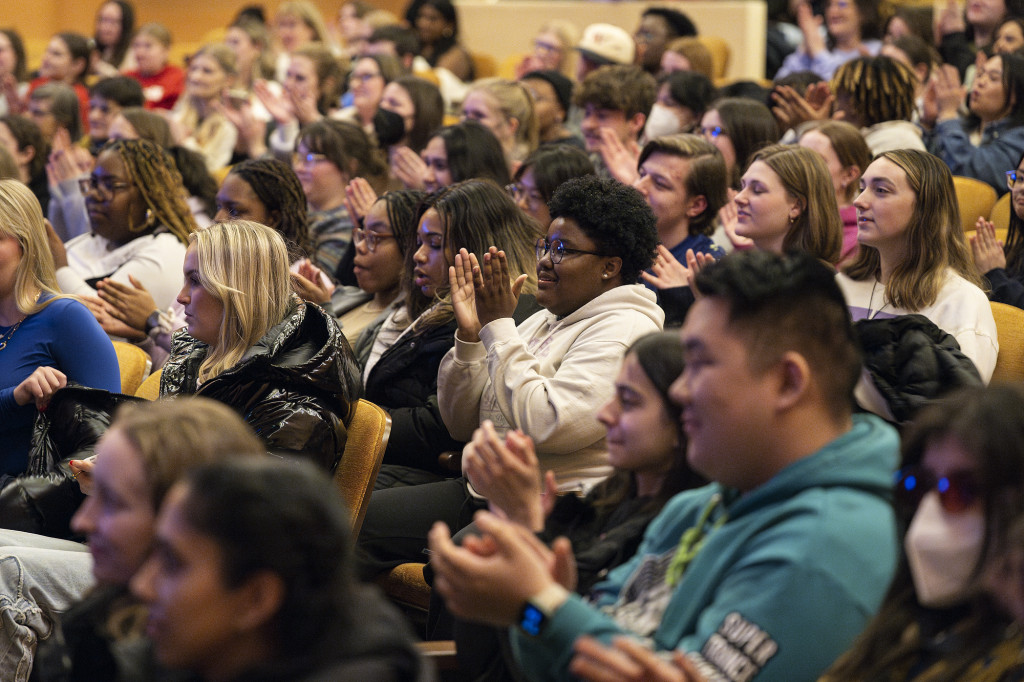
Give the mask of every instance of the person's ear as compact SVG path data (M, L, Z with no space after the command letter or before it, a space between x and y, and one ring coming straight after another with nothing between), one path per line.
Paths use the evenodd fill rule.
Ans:
M645 125L647 116L643 113L637 113L626 120L627 126L631 133L631 140L637 140Z
M264 570L251 575L239 587L235 588L235 604L234 625L240 631L250 631L258 629L271 620L281 607L286 591L283 581L276 573Z
M689 218L694 218L699 216L707 210L708 205L707 200L705 195L697 195L690 198L688 207L686 213Z
M606 258L604 267L601 274L602 280L613 280L621 273L622 265L622 259L617 256Z
M280 225L281 219L281 214L280 210L271 210L268 215L269 226L276 228Z
M520 126L520 122L518 118L512 117L507 117L507 125L509 126L511 133L514 138Z
M855 165L849 165L842 169L840 177L844 188L847 192L851 184L856 182L862 174L861 169Z
M779 380L777 384L775 406L778 411L790 409L804 399L811 385L811 369L805 357L796 351L786 351L780 358L775 369Z

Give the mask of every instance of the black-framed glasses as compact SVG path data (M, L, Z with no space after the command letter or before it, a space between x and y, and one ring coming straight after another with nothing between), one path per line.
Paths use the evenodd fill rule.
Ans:
M727 131L721 126L716 126L712 127L702 127L699 129L703 137L710 139L714 139L720 136L728 136Z
M349 82L359 82L364 84L373 79L382 77L382 73L376 72L372 73L368 72L351 72L348 78Z
M945 476L939 477L920 466L909 466L896 473L896 496L900 502L915 508L927 493L934 489L938 494L941 506L946 512L954 514L963 512L971 508L977 501L979 497L977 482L972 471L954 471Z
M379 233L356 227L353 230L352 235L354 244L358 246L365 243L367 249L370 253L374 253L378 245L383 241L387 239L394 239L396 235L392 234Z
M93 174L87 177L79 179L79 187L82 195L87 195L95 189L105 199L111 199L117 191L121 191L132 187L131 183L124 182L108 176L98 177Z
M549 255L552 263L557 264L561 262L565 255L585 255L606 256L603 253L566 247L563 242L559 239L549 241L545 238L539 238L535 244L536 252L536 256L538 261Z
M1009 189L1013 189L1017 183L1024 181L1024 172L1016 170L1005 171L1007 185Z

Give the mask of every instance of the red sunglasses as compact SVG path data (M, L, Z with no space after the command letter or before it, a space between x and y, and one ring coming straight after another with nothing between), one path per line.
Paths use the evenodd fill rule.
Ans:
M971 508L978 501L978 487L973 473L965 470L951 472L948 476L937 477L931 472L920 466L911 466L898 471L896 475L896 496L898 501L911 507L916 507L927 492L934 489L938 493L941 506L947 513L961 513Z

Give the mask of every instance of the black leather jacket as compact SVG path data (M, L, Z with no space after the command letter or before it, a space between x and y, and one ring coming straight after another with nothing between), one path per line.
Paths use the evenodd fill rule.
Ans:
M198 371L208 352L208 346L181 330L173 336L171 354L164 365L160 389L160 396L196 394L217 400L235 409L266 443L271 452L308 458L331 472L335 468L344 445L345 432L338 424L349 424L353 407L360 396L359 372L351 349L334 320L318 306L306 303L293 307L283 321L269 330L266 335L249 350L238 364L206 382L196 391Z

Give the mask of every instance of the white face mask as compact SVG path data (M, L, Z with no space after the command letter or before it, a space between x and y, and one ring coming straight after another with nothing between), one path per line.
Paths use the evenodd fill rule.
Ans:
M645 124L645 135L647 140L651 140L657 137L673 134L681 132L682 127L678 116L669 108L656 102L652 108Z
M970 593L973 573L980 559L985 530L984 517L979 509L956 514L945 513L941 506L938 493L932 489L923 497L905 536L904 546L919 602L925 606L937 608L950 606L964 601Z

